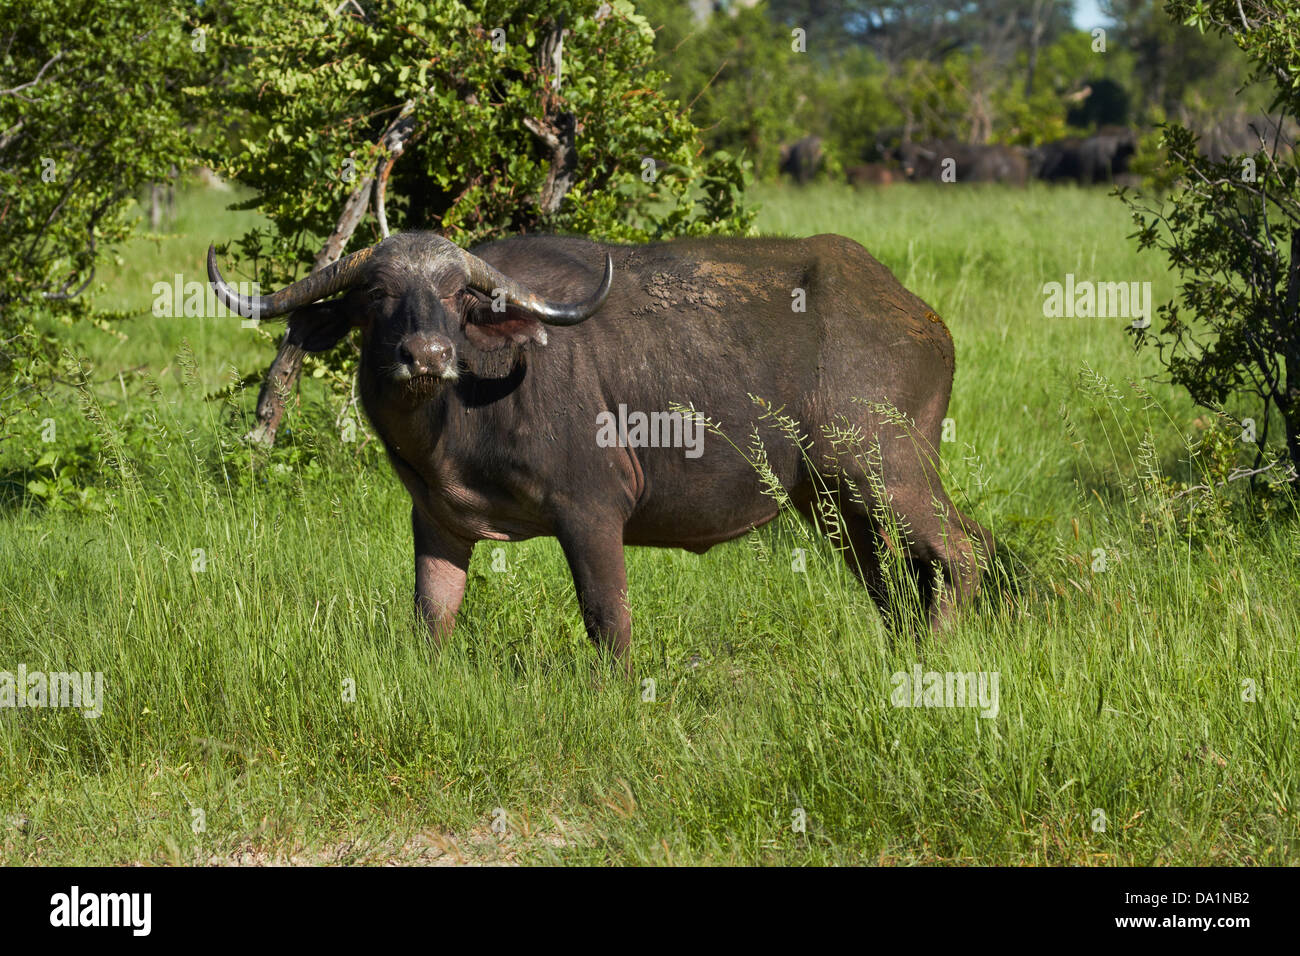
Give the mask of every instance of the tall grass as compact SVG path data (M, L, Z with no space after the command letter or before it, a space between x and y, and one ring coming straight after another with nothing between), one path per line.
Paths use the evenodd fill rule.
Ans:
M125 343L90 332L71 343L88 360L0 457L9 490L0 500L0 669L103 671L107 704L97 720L64 710L0 710L0 860L43 863L488 860L644 863L1294 863L1297 852L1296 568L1300 527L1284 498L1266 518L1246 513L1239 484L1187 492L1212 465L1204 436L1222 426L1153 382L1151 357L1132 353L1115 321L1042 319L1040 284L1064 276L1151 280L1167 294L1169 277L1130 250L1123 210L1099 192L936 189L852 193L832 188L761 195L765 231L856 237L944 315L957 341L956 442L943 445L948 487L1013 550L1019 585L921 645L887 634L872 603L835 551L791 517L707 554L630 549L635 681L607 674L587 644L563 558L553 540L478 547L456 635L434 655L412 620L408 497L370 444L341 442L332 398L308 382L284 446L267 456L241 447L254 395L205 402L204 396L270 356L251 333L210 320L137 319ZM211 232L228 236L238 225L201 193L181 206L200 211L100 292L106 304L144 308L155 273L196 272ZM896 675L923 672L998 673L998 716L969 708L895 707ZM20 491L43 473L39 418L58 421L55 454L96 460L72 475L101 489L102 508Z

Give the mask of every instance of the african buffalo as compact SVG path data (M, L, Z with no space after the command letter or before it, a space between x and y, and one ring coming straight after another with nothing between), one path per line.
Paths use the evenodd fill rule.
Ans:
M1037 177L1050 182L1072 180L1082 185L1114 182L1116 178L1127 173L1130 161L1137 149L1137 136L1133 130L1120 127L1106 127L1086 138L1067 138L1047 143L1038 148Z
M1198 127L1200 152L1214 162L1220 162L1229 156L1252 155L1262 149L1271 152L1275 146L1283 156L1293 151L1300 131L1293 119L1281 116L1243 114L1222 119L1215 124Z
M1029 174L1028 152L1018 147L998 145L967 144L938 140L922 143L905 142L895 152L907 177L914 181L936 181L945 182L1025 184Z
M432 233L403 233L359 251L269 296L242 297L223 280L210 247L207 273L222 303L241 314L267 318L294 313L289 333L305 351L327 350L358 326L363 340L358 383L364 407L413 503L416 605L437 643L453 627L475 542L555 536L568 560L589 638L625 660L631 636L623 545L670 546L701 552L775 518L780 495L842 546L848 562L886 615L896 614L878 559L878 545L898 553L915 575L932 624L939 624L978 590L981 575L974 537L985 555L992 544L981 527L958 513L939 481L937 449L954 373L954 344L941 318L855 242L833 234L804 239L688 239L645 245L614 245L567 237L526 236L488 243L468 252ZM805 436L801 450L775 422L778 415L795 419ZM756 438L762 440L772 485L753 461ZM823 495L841 508L843 524L825 521ZM700 414L722 431L704 435ZM902 533L880 524L890 514Z
M845 172L846 181L855 187L870 186L883 186L892 184L900 179L900 173L888 165L881 163L870 163L846 167Z
M819 170L823 161L822 140L815 136L807 136L793 143L781 147L779 167L780 172L790 175L799 185L805 185L812 180Z

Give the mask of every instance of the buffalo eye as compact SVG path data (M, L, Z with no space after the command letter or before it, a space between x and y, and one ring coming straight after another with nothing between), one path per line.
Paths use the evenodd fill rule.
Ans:
M439 297L448 312L460 318L464 317L467 313L478 301L477 297L467 289L461 289L450 295Z

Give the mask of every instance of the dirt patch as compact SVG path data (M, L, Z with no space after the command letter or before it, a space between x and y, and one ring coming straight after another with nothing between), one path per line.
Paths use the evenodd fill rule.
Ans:
M536 834L526 837L513 834L497 835L485 829L464 834L421 831L402 842L390 841L371 843L349 840L287 852L247 844L227 854L213 854L195 861L198 865L222 866L518 866L521 856L534 856L540 851L563 848L569 843L559 834Z

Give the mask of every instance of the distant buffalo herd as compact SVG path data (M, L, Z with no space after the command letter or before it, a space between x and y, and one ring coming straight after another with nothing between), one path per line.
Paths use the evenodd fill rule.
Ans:
M906 142L896 148L883 151L887 161L846 166L845 178L853 186L882 186L906 180L917 182L1000 183L1023 186L1032 178L1052 182L1073 182L1084 185L1130 182L1130 163L1137 151L1137 133L1125 127L1103 127L1091 136L1064 138L1035 147L969 144L946 140ZM780 170L802 185L812 180L824 163L820 138L811 135L782 148Z

